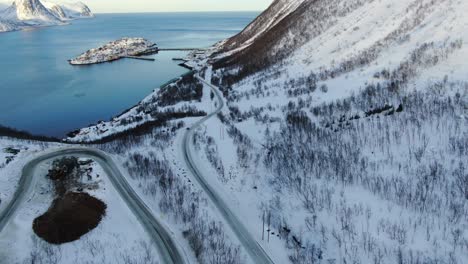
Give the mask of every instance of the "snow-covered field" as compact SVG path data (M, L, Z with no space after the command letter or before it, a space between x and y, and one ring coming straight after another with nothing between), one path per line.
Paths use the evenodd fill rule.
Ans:
M94 48L87 51L76 58L70 60L70 64L75 65L84 65L95 64L99 63L108 62L120 59L126 56L137 56L146 53L151 52L155 52L157 48L155 44L145 39L141 38L123 38L118 40L110 42L98 48Z
M101 200L107 204L106 214L98 227L76 241L58 246L49 244L35 235L32 229L33 220L46 211L54 198L51 181L45 177L50 168L52 160L40 164L31 190L16 213L0 235L0 256L3 263L119 263L158 263L158 254L150 239L132 212L113 187L102 168L95 162L88 166L92 169L89 177L83 178L83 183L96 187L84 191ZM43 152L46 147L54 147L50 145L43 145L33 142L27 142L8 139L1 139L2 150L7 149L9 153L14 149L20 151L12 161L0 168L2 202L1 206L8 202L8 198L14 190L22 165L35 154ZM3 160L11 156L3 151L1 158Z
M56 145L52 143L26 142L26 141L7 138L0 138L0 210L3 210L7 203L11 201L21 174L22 167L27 163L28 159L32 159L33 156L45 150L50 147Z

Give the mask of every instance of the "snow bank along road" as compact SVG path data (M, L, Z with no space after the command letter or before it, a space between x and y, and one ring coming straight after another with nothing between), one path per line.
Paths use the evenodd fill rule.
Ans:
M199 127L206 121L221 112L224 106L224 102L222 97L216 86L209 83L199 76L196 76L197 79L209 86L216 96L218 101L218 108L212 113L203 118L190 127L185 134L182 145L184 158L188 168L220 212L223 217L233 230L241 243L252 259L253 262L257 264L271 264L273 262L263 249L251 235L245 227L229 208L228 206L221 197L208 183L201 172L196 166L191 155L189 144L195 130Z
M165 264L175 264L188 263L172 238L170 233L166 229L153 215L150 210L131 187L112 159L103 152L99 150L88 148L73 148L60 149L37 157L29 162L24 166L18 187L11 202L7 206L0 214L0 232L1 232L31 189L33 180L37 166L44 161L70 155L74 155L92 159L99 163L106 173L116 189L132 211L136 216L155 243L159 253L161 262Z

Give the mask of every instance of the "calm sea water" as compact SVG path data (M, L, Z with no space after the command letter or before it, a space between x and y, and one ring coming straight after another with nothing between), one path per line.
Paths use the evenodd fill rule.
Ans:
M74 21L72 25L0 34L0 124L42 135L61 137L70 131L101 120L107 120L124 110L136 104L153 90L169 80L182 74L188 70L178 66L171 58L185 56L184 52L163 52L154 56L155 62L142 61L126 59L111 63L89 66L71 66L66 61L91 48L96 47L121 37L143 37L157 43L160 48L189 47L207 47L242 30L258 13L252 12L230 13L163 13L141 14L99 14L95 19Z

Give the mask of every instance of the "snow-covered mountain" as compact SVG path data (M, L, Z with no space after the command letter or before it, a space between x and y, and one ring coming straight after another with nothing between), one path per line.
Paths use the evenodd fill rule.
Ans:
M17 30L20 26L19 24L8 22L10 21L4 21L0 20L0 32L4 32Z
M81 2L72 2L68 3L62 3L61 5L68 17L73 18L87 18L94 17L94 15L88 6Z
M50 2L42 1L43 5L57 18L63 21L69 19L62 6L58 4Z
M218 44L204 54L193 52L188 63L199 74L222 90L226 107L198 128L181 129L197 121L195 117L212 111L220 105L209 86L198 82L191 73L155 91L136 106L118 117L71 133L68 142L95 142L102 149L116 154L146 187L150 175L163 164L154 158L159 155L182 174L175 179L190 178L185 173L182 148L186 139L195 162L206 181L218 191L275 263L309 264L314 263L406 263L465 263L468 258L468 85L468 16L468 1L458 0L277 0L241 33ZM186 133L193 133L193 138L185 138Z
M252 44L256 39L261 37L262 33L267 32L273 28L292 12L298 8L303 1L304 0L275 0L272 5L259 16L251 23L240 33L236 36L227 40L223 47L224 50L238 50L246 47Z
M229 109L220 121L239 136L233 145L243 174L261 175L253 183L271 187L256 198L270 192L275 194L262 203L272 209L278 230L282 235L286 231L285 247L292 249L288 260L293 263L465 263L468 258L467 249L468 233L464 232L468 224L468 196L467 151L459 151L468 145L468 31L468 1L449 0L278 0L242 32L218 45L209 60L214 66L212 81L223 89ZM235 166L227 157L219 163L227 167ZM227 144L221 140L219 146L226 152ZM259 163L248 161L261 155ZM239 201L249 193L240 191ZM216 137L215 133L206 132L207 136ZM238 187L226 185L232 190Z
M61 23L60 19L57 17L38 0L15 0L11 6L2 12L1 16L4 20L17 21L38 21L49 23Z
M31 27L44 26L61 25L66 23L67 21L80 18L86 18L93 17L91 10L84 4L80 2L74 3L55 4L55 3L37 0L15 0L12 5L0 12L0 32L16 30Z
M44 5L55 14L55 16L60 18L63 20L68 20L82 18L91 18L95 16L91 11L88 6L81 2L66 2L58 4L53 2L43 1Z
M280 71L291 76L303 76L312 74L325 75L322 79L335 79L340 75L358 75L364 78L372 78L375 72L386 69L395 69L413 53L423 48L426 43L431 45L423 53L430 57L445 49L453 53L452 60L435 66L441 67L446 64L460 63L468 55L465 47L451 49L452 44L468 41L465 13L468 9L467 1L433 0L391 1L357 0L348 1L336 0L329 1L285 0L276 0L269 9L241 33L228 40L220 47L215 68L234 69L241 71L231 78L233 83L273 65L283 64ZM450 67L463 76L465 68ZM434 70L426 71L425 66L419 65L422 72L439 72ZM448 71L440 71L438 75L444 75ZM362 85L362 81L356 83L358 87ZM365 69L366 75L360 71Z

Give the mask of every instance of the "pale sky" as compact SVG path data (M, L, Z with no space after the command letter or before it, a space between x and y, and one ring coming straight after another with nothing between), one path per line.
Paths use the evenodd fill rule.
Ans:
M175 12L198 11L258 11L266 9L273 0L80 0L89 6L94 13L134 12ZM14 0L0 0L0 3L10 3ZM59 2L64 0L48 0L51 2Z

